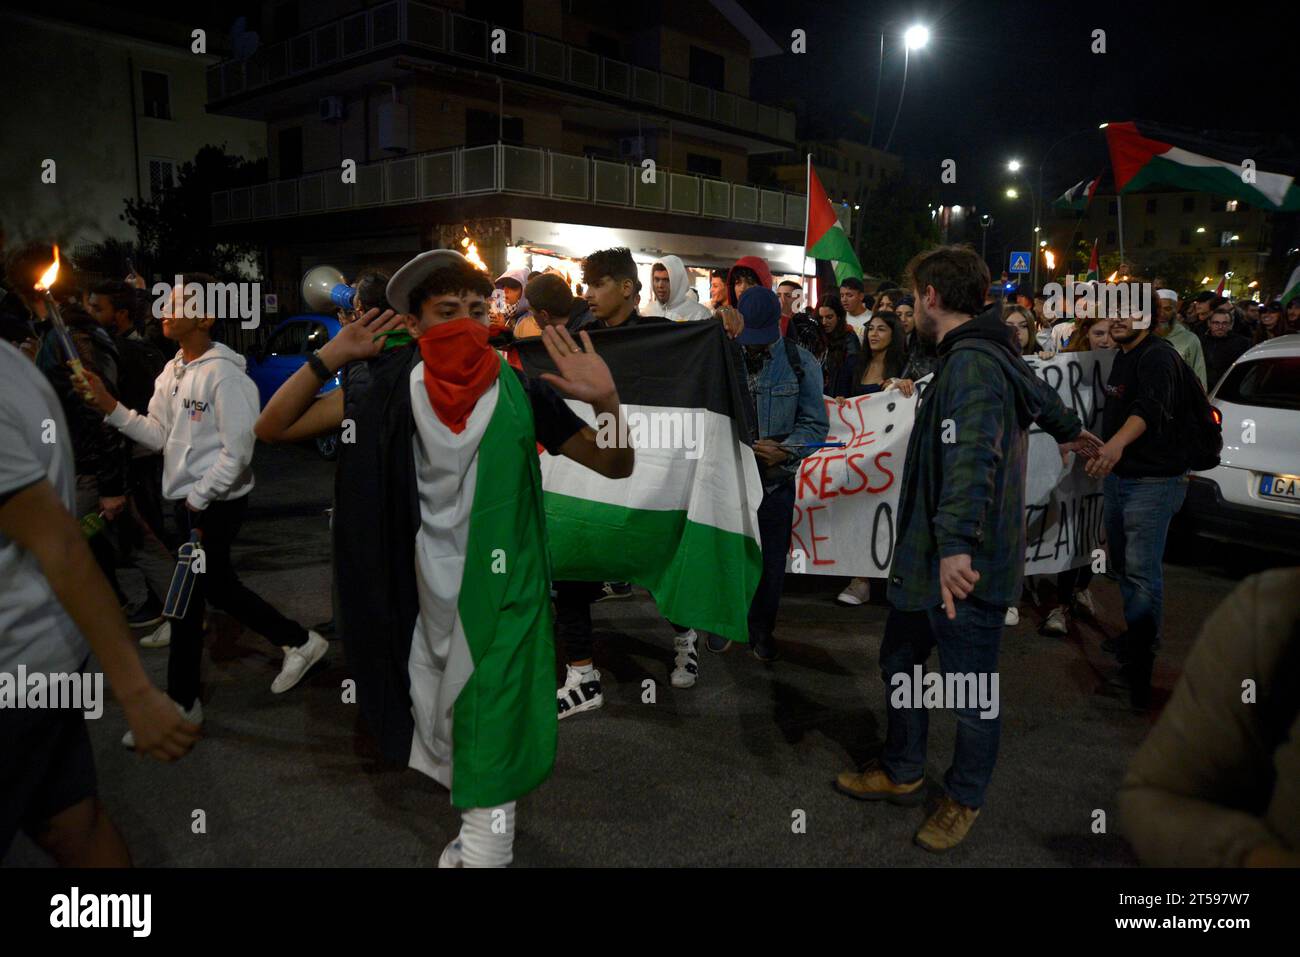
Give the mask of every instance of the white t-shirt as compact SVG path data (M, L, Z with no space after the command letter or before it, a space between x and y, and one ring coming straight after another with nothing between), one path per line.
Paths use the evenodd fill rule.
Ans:
M0 501L46 478L70 513L75 507L75 476L71 439L58 399L49 383L32 362L6 341L0 341L0 440ZM90 654L87 643L54 594L35 557L0 532L0 588L4 589L0 606L0 671L13 673L20 663L31 672L74 673Z
M865 309L859 316L854 316L846 313L846 322L855 332L861 341L865 334L865 329L872 317L873 311L869 309Z

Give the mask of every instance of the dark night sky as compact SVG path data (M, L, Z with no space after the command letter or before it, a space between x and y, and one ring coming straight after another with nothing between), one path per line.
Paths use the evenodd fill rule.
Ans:
M850 119L853 111L869 117L876 83L880 31L888 32L876 146L882 145L894 116L903 67L902 30L915 21L927 24L933 33L929 46L911 55L905 97L893 144L911 176L939 185L940 162L947 157L957 161L957 184L940 187L944 203L975 204L1008 220L1019 218L1001 194L1012 178L1004 170L1008 158L1019 157L1032 172L1052 142L1075 131L1086 131L1053 151L1044 172L1044 191L1049 202L1069 186L1109 167L1099 122L1136 119L1231 145L1238 158L1254 157L1260 169L1295 173L1300 165L1300 47L1287 23L1296 20L1296 4L1131 2L1062 3L1057 0L825 0L798 3L787 0L739 0L785 49L794 27L808 31L808 52L756 60L753 95L772 102L795 97L808 134L843 132L865 141L867 127ZM1092 29L1106 30L1107 53L1090 52ZM1231 154L1202 145L1200 151L1231 159Z

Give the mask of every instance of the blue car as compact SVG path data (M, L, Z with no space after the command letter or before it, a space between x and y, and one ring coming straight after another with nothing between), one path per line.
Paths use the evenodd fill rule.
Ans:
M271 397L290 376L306 363L308 355L323 346L339 332L341 325L335 316L321 314L299 314L284 320L277 325L260 351L247 359L247 372L256 384L259 394L260 405L264 407ZM316 441L317 449L324 458L331 460L337 456L337 435L321 436ZM340 387L339 378L335 377L323 385L318 395L324 395Z

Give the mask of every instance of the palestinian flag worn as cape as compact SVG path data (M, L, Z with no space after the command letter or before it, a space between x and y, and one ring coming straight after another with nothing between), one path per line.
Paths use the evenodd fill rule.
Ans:
M1055 208L1082 211L1086 209L1092 200L1102 177L1100 175L1090 180L1083 180L1071 187L1060 197L1054 203Z
M1209 192L1237 199L1253 206L1276 211L1300 211L1300 191L1292 176L1255 169L1246 177L1254 182L1244 181L1242 160L1225 161L1192 152L1142 134L1134 122L1110 123L1105 129L1117 190L1121 192L1132 192L1156 185L1192 191Z
M840 225L825 191L810 162L808 169L807 215L806 222L806 255L811 258L830 261L834 264L837 285L850 277L863 279L863 271L849 238Z
M747 614L762 570L757 515L763 491L752 447L753 422L740 352L718 323L660 323L591 331L592 345L609 366L619 393L628 442L635 448L635 470L628 479L610 480L568 459L542 453L541 468L553 575L556 580L627 581L649 589L663 617L674 624L713 632L737 641L748 641ZM530 378L555 369L540 340L521 340L518 351ZM598 432L597 441L619 439L614 424L597 422L590 405L570 400L569 407Z

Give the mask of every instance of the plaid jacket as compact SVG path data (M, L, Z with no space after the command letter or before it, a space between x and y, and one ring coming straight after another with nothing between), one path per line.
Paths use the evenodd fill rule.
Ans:
M1060 442L1078 437L1080 421L1010 347L1005 324L990 311L952 331L941 344L935 377L920 398L905 461L888 598L899 610L922 610L940 605L939 562L942 557L968 553L979 576L973 595L992 604L1006 606L1018 600L1023 574L1025 543L1024 504L1028 427L1035 422Z

